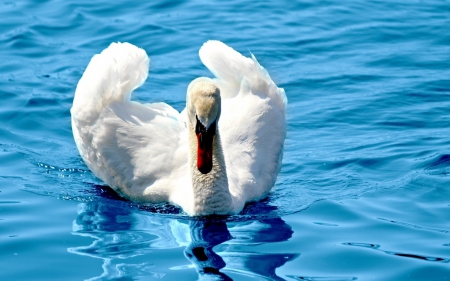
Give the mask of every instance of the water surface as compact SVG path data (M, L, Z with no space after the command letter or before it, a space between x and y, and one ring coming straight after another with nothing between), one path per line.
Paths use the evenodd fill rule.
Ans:
M124 1L12 1L0 3L0 62L0 198L0 280L400 280L450 280L450 189L450 114L450 1L283 1L263 3L256 1L162 1L145 3ZM133 94L133 99L142 102L165 102L180 110L184 109L186 86L197 76L212 76L198 59L198 48L209 39L219 39L247 56L253 53L279 86L285 89L289 101L287 115L288 127L283 166L274 190L267 199L250 205L238 216L197 220L185 216L178 208L168 205L137 204L121 199L91 173L78 155L70 128L70 110L76 85L91 57L115 41L130 42L146 50L152 60L149 80Z

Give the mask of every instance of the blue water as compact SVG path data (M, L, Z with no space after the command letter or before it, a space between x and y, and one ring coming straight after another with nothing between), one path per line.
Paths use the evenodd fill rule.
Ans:
M396 280L450 280L450 2L445 0L311 1L192 1L186 4L179 1L99 1L0 1L0 215L0 280ZM91 57L115 41L130 42L145 49L151 59L150 79L132 96L136 101L147 102L165 101L179 110L184 108L186 87L194 77L211 75L198 58L198 48L208 39L219 39L247 56L252 52L280 87L285 89L289 102L287 114L288 127L283 166L274 190L266 200L250 205L238 216L193 220L170 205L141 205L123 200L92 175L79 156L72 137L69 112L77 83Z

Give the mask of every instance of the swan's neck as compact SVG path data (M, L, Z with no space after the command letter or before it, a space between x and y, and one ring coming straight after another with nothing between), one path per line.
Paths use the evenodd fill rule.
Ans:
M219 130L217 130L213 142L213 166L211 171L206 174L202 174L197 167L197 140L194 128L188 128L189 133L190 159L190 165L193 188L193 215L224 214L229 214L232 210L232 197L229 190L225 162L220 139Z

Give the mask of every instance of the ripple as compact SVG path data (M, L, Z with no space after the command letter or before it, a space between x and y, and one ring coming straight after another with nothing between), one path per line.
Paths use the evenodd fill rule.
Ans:
M450 231L446 230L429 228L416 225L408 223L392 220L387 219L383 218L378 218L379 220L395 224L408 227L411 228L422 230L437 232L444 233L450 233Z
M446 251L449 246L447 187L450 174L450 101L449 2L440 0L420 1L326 1L244 2L239 0L186 2L170 0L131 4L127 1L50 0L46 1L9 1L0 3L0 40L2 44L0 78L0 187L2 215L31 223L1 224L5 232L0 259L6 262L1 274L4 280L20 279L13 265L24 263L23 257L39 257L44 254L64 266L51 269L55 279L61 280L70 275L77 279L139 279L152 277L179 280L194 272L195 268L183 265L183 250L161 252L142 235L142 229L126 230L134 216L156 221L217 221L235 225L236 244L221 245L233 250L230 262L252 250L257 257L250 266L265 265L261 249L277 250L283 248L303 253L301 258L279 271L291 273L280 278L299 280L354 280L369 276L379 280L412 278L425 281L433 271L437 277L448 276ZM283 167L273 190L265 200L248 204L240 215L191 218L171 204L140 204L124 199L94 176L78 155L70 127L70 110L76 85L93 54L98 53L113 41L129 41L145 49L152 59L149 80L132 97L141 102L165 101L181 111L185 106L186 85L196 76L212 76L198 58L198 48L208 39L220 39L246 55L251 51L269 71L275 82L286 90L289 101L287 116L288 128ZM424 250L402 247L404 241L377 237L377 244L348 242L343 245L359 248L336 247L344 251L334 258L331 246L317 255L303 246L317 249L355 233L359 235L376 233L386 227L397 238L413 233L421 235L420 244ZM71 271L73 259L65 256L66 249L84 245L88 232L105 236L98 245L77 248L80 263L87 257L114 258L95 269L90 259L82 273ZM75 225L79 224L80 241L67 239L67 227L73 220L73 201L86 205L104 205L106 210L88 210L76 218ZM367 262L365 269L339 263L350 252L352 260L358 260L366 249L376 254L376 263ZM130 261L119 254L130 257L121 243L113 244L121 237L146 255L144 259ZM322 200L343 203L337 213L317 203L317 216L308 217L307 208ZM36 262L30 269L38 276L46 276L49 270L45 263ZM279 226L276 218L289 216L293 228ZM49 220L46 212L57 213L60 220ZM105 213L105 221L96 221L95 212ZM331 233L323 236L315 234L315 227ZM298 269L309 262L308 271L298 275ZM314 239L297 244L312 231ZM313 270L327 256L327 266ZM174 277L171 268L187 270ZM17 255L22 246L30 255ZM253 229L258 227L260 236L251 235ZM323 216L331 212L336 220ZM95 277L103 268L104 276ZM347 221L350 212L355 220Z
M439 262L448 263L450 260L445 258L435 257L424 256L415 254L403 253L394 252L384 251L386 253L392 255L403 257L416 259L434 262Z
M351 281L359 279L356 277L320 277L304 276L300 276L288 275L287 277L293 278L295 280L315 281Z
M377 250L383 252L387 254L401 257L417 259L427 261L433 262L448 263L450 262L450 259L446 258L429 256L421 255L417 254L400 252L388 251L380 249L380 245L365 243L361 243L347 242L341 244L348 246L353 246L367 248Z
M328 226L335 227L340 225L337 224L327 223L321 222L313 222L314 224L324 226Z

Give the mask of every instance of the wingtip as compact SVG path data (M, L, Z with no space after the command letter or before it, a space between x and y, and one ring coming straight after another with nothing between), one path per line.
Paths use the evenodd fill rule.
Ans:
M219 49L224 48L229 49L233 49L224 43L218 40L209 40L204 43L203 44L199 51L200 58L201 56L202 58L202 54L206 52L210 52Z
M224 43L218 40L212 39L207 41L203 44L202 48L203 47L207 45L211 45L216 44L225 45Z

